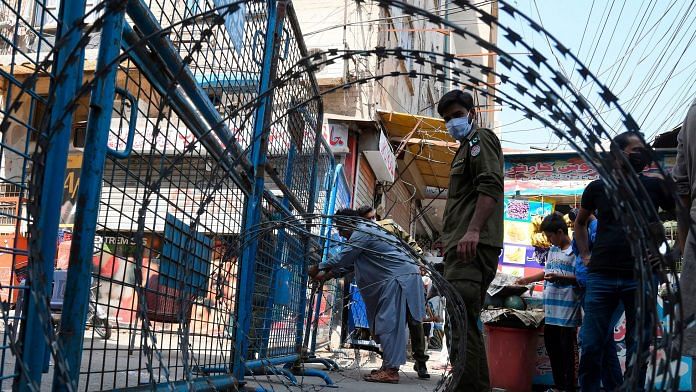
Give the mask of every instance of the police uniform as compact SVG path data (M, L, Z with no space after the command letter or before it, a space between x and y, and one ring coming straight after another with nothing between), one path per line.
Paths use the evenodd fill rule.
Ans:
M418 255L422 255L423 251L418 244L414 238L410 236L407 232L392 219L386 219L376 222L383 228L388 232L396 236L408 244Z
M467 348L465 369L456 390L473 392L490 390L487 364L483 339L478 327L478 322L486 291L496 273L498 260L503 243L503 167L504 163L500 141L490 129L478 128L472 131L461 144L451 165L450 180L443 224L443 241L445 245L445 277L459 293L466 305L467 325ZM480 238L475 258L466 263L460 261L457 252L458 241L465 235L475 210L479 194L484 194L494 199L497 203L491 215L481 227ZM461 330L447 328L451 348L457 347L461 336ZM456 362L457 350L449 350L452 354L452 363Z

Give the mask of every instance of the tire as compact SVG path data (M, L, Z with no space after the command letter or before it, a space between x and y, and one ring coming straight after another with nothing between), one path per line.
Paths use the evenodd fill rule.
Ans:
M96 333L103 339L108 340L111 336L112 330L108 320L100 320L95 317L93 319L93 327Z

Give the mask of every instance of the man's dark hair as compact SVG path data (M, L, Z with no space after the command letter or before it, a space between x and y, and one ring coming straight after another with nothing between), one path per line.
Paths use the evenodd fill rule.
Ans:
M353 209L349 208L345 208L339 210L334 213L334 226L340 229L353 229L358 221L361 217L357 211Z
M640 134L636 132L632 131L628 131L620 134L614 137L612 140L617 146L620 150L624 149L628 146L629 142L632 137L636 137L640 138Z
M555 233L561 229L567 236L568 232L568 227L562 215L558 213L554 212L544 218L540 226L541 231L545 233Z
M437 110L441 117L444 111L453 104L457 103L461 105L469 111L474 108L474 101L473 97L470 93L460 90L452 90L443 95L438 103Z
M372 206L366 205L359 207L357 210L358 215L361 217L365 218L367 214L375 210Z

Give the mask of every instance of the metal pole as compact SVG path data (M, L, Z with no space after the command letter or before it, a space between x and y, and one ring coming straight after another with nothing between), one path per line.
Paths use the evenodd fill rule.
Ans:
M237 316L236 345L236 351L233 357L233 368L234 376L242 382L245 374L245 363L249 346L249 336L252 314L252 303L254 292L256 258L258 247L258 239L254 238L247 242L243 250L240 264L239 287L239 304ZM261 219L263 197L265 185L264 173L267 156L267 144L273 104L272 95L261 98L259 107L256 112L251 157L254 174L254 184L252 193L248 199L245 212L243 233L253 230ZM263 93L271 88L276 69L278 48L281 35L286 4L285 0L268 0L268 21L265 39L263 66L259 89L259 93Z
M41 306L47 309L46 298L50 298L52 285L61 206L64 183L72 125L73 103L83 79L84 46L78 47L82 34L80 26L84 17L86 0L61 0L59 13L60 31L55 41L63 46L56 52L52 75L61 77L54 79L53 100L47 131L54 130L48 137L44 175L41 186L40 203L40 210L35 222L39 235L38 240L39 252L31 256L30 267L36 271L34 275L45 279L31 282L31 292L38 294L39 298L32 294L28 299L28 308L22 355L17 361L24 361L28 369L28 375L22 374L21 367L16 364L16 373L21 374L17 386L20 391L28 390L30 382L40 384L45 357L48 351L44 335L50 326L41 323L47 321L40 319ZM40 169L40 165L35 165L34 170ZM37 305L36 300L45 302ZM45 315L50 318L50 313Z
M69 310L62 314L59 340L64 350L64 355L68 368L68 380L64 380L59 372L54 372L54 387L56 391L68 390L68 382L77 390L89 299L92 260L94 251L94 242L108 138L115 94L115 83L118 64L115 60L119 56L124 18L124 3L108 2L103 22L96 71L96 78L90 101L90 107L79 189L77 195L77 206L63 308Z
M444 37L444 53L449 54L451 53L450 46L451 32L448 32ZM451 83L449 80L449 70L447 67L445 70L445 77L446 81L444 83L444 90L443 94L451 90ZM444 19L446 23L449 21L449 4L451 0L445 0Z

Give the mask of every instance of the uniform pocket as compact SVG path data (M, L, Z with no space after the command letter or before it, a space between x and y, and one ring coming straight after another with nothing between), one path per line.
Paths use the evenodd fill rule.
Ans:
M452 168L450 172L450 178L448 192L448 197L456 197L464 193L468 181L469 181L466 170L466 166L467 165L463 164L455 168Z

